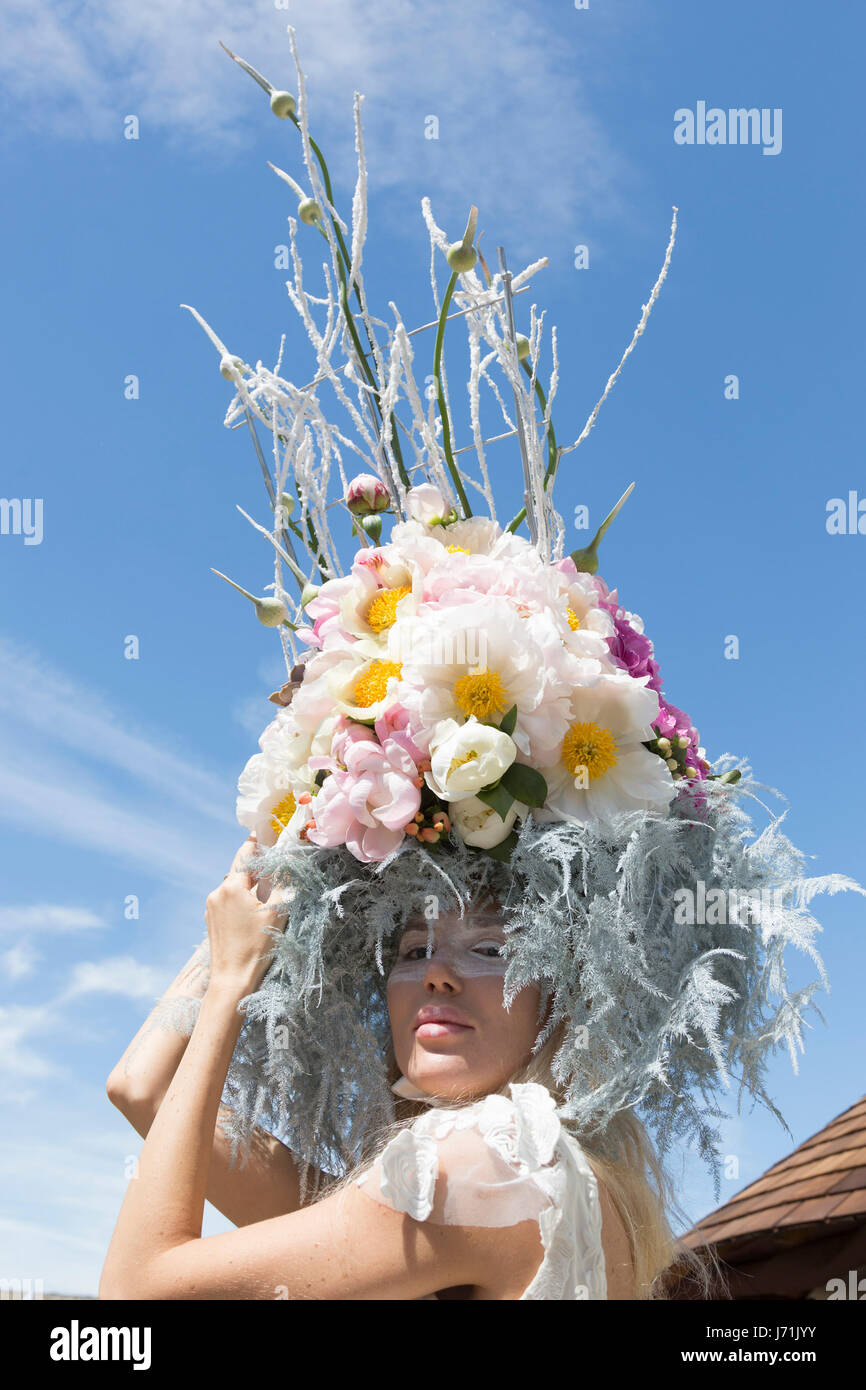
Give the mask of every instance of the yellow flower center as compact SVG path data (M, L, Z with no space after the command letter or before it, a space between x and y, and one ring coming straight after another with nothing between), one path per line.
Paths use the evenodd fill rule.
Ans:
M403 586L393 589L384 589L378 592L371 602L366 615L366 622L375 632L379 633L393 625L396 620L396 608L401 599L411 592L411 586Z
M577 630L580 626L580 621L577 616L572 607L568 605L567 614L569 625L572 630Z
M393 676L399 679L401 675L402 664L384 660L374 660L358 679L353 689L353 702L360 707L367 708L381 701L386 696L388 679Z
M455 757L449 766L448 776L452 776L458 768L478 758L478 752L474 749L470 749L461 757Z
M508 707L506 691L499 673L486 670L471 672L459 678L455 684L454 693L455 702L467 718L473 715L480 720L488 720L504 712Z
M290 820L296 809L296 801L293 793L289 792L273 807L271 814L271 826L275 834L279 836Z
M609 729L592 722L575 722L566 733L562 747L562 759L571 775L576 776L579 769L585 768L589 780L598 779L612 769L618 762L615 737Z
M467 548L457 545L451 544L446 547L447 553L471 553Z

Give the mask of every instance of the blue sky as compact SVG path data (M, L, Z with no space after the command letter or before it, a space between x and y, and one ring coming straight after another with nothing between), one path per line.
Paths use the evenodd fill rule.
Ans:
M517 318L535 301L560 331L559 440L575 439L628 341L662 262L673 204L679 208L678 240L662 295L589 440L562 462L556 500L566 518L583 502L596 524L632 479L637 488L605 542L601 572L648 626L671 701L690 712L711 758L730 750L791 799L787 828L815 874L839 871L866 883L858 770L864 754L862 605L866 534L827 534L829 499L866 494L862 455L862 179L858 176L863 22L856 9L773 2L529 4L293 2L290 14L265 3L11 4L0 19L0 156L9 205L3 228L4 498L43 499L42 541L1 534L0 723L0 934L1 1274L43 1279L44 1288L93 1294L138 1138L104 1098L105 1077L159 994L204 934L204 902L244 837L234 818L235 781L273 710L265 697L285 677L279 641L211 571L212 565L259 592L273 577L268 550L235 508L266 521L265 492L249 442L222 427L231 393L207 341L180 303L194 304L236 353L273 366L285 331L284 376L309 381L310 351L273 260L295 202L265 161L303 177L295 127L272 118L263 95L217 46L220 38L280 85L295 86L285 23L291 19L308 82L312 129L329 158L338 204L349 221L354 180L352 90L361 90L371 193L366 292L383 313L393 298L409 326L432 317L422 195L455 240L474 202L489 257L503 242L514 270L547 255ZM815 901L830 984L795 1077L786 1052L772 1062L768 1086L799 1144L863 1094L864 900L847 894ZM781 152L750 145L676 145L674 112L698 104L783 111ZM746 1110L722 1129L740 1172L722 1188L726 1200L794 1146L770 1114ZM698 1157L683 1155L680 1193L693 1220L717 1205ZM518 494L517 454L505 446L495 487L506 503ZM807 959L791 959L792 984L813 978ZM140 377L140 399L123 398L127 374ZM127 115L139 116L140 139L122 138ZM124 920L127 895L139 896L140 919ZM589 268L574 269L574 246L589 247ZM123 658L128 635L139 637L140 659ZM439 117L439 140L423 138L428 115ZM724 398L728 375L739 377L739 399ZM740 638L738 660L723 655L730 634ZM210 1211L205 1233L228 1227Z

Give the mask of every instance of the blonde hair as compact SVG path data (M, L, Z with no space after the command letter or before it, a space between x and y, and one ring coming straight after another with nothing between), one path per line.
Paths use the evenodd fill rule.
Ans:
M690 1297L705 1299L730 1296L727 1282L714 1248L706 1243L700 1255L672 1233L668 1213L688 1222L676 1198L674 1185L639 1118L628 1108L614 1115L607 1132L619 1157L615 1162L598 1154L591 1138L580 1135L564 1120L564 1127L578 1140L596 1177L605 1185L627 1235L634 1280L635 1299L663 1299L685 1281ZM395 1097L395 1120L372 1135L364 1147L359 1161L339 1179L314 1170L308 1189L312 1203L345 1189L371 1167L388 1142L427 1110L426 1103ZM507 1095L510 1083L535 1082L545 1086L561 1105L565 1090L553 1075L553 1061L568 1029L568 1020L563 1020L539 1049L492 1093ZM391 1085L402 1075L391 1045L387 1061L387 1080ZM466 1095L450 1101L451 1106L470 1105L478 1096Z

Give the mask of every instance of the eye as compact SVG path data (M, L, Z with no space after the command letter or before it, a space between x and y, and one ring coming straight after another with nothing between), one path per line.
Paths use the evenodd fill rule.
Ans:
M502 948L501 944L497 943L485 943L475 949L482 951L493 951L496 956L501 956Z
M426 946L414 946L402 953L402 958L408 960L413 959L413 952L418 951L423 951L426 957L427 950Z

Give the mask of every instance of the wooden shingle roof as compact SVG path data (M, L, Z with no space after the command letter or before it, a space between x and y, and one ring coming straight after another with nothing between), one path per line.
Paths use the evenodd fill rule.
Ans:
M778 1235L817 1223L825 1230L836 1222L866 1221L866 1095L760 1177L682 1236L685 1244L695 1247L706 1241L725 1248L719 1252L730 1258L729 1242L740 1248L744 1238L773 1234Z

